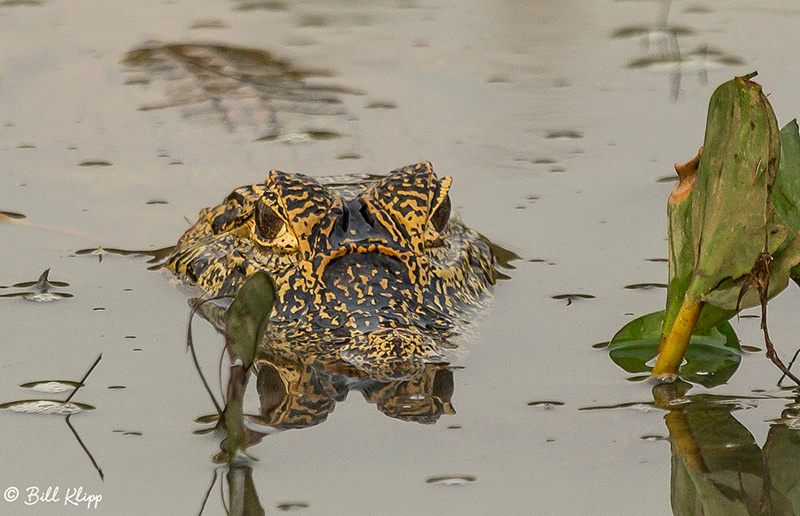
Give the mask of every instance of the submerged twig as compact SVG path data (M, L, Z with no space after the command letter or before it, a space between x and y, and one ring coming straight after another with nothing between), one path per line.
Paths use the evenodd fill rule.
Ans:
M72 392L66 399L63 403L68 403L75 395L81 387L83 387L84 383L95 368L102 359L102 353L100 353L94 362L87 371L84 375L79 381L75 388Z
M67 425L71 431L81 447L84 451L90 460L94 467L98 473L102 481L104 482L104 475L102 470L99 466L95 459L82 440L75 429L72 425L70 421L72 414L66 416L65 420Z
M212 481L207 490L203 499L198 516L202 516L203 513L211 492L217 481L218 475L218 468L213 469L213 476Z
M800 348L798 348L798 349L795 353L787 366L787 367L790 371L796 360L800 354ZM787 377L784 373L779 380L777 384L780 388L782 381Z
M233 297L228 295L223 296L219 296L199 301L192 307L187 328L187 334L186 341L187 351L190 351L196 369L206 390L209 395L214 406L217 412L220 416L223 414L223 410L217 400L203 374L194 348L192 334L192 325L193 317L201 306L207 302L220 299Z

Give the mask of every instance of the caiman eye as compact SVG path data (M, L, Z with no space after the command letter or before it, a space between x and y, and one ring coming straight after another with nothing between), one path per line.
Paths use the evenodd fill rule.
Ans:
M443 231L447 224L451 213L451 205L449 193L436 209L430 219L430 221L435 229L439 232Z
M262 202L256 205L255 222L256 228L258 235L266 240L272 240L278 237L285 229L285 222L270 208Z

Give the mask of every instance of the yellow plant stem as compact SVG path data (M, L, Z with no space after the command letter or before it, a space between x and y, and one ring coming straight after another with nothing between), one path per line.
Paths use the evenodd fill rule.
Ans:
M652 371L651 378L662 380L674 380L677 376L691 336L702 308L702 302L692 302L684 300L671 330L662 344L657 362Z

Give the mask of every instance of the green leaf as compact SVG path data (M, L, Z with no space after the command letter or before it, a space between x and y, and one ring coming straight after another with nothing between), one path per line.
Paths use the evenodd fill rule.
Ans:
M685 357L686 363L681 367L680 374L682 379L708 387L724 384L738 368L741 358L741 354L737 336L729 323L725 322L715 328L694 333L690 340ZM619 366L631 373L651 372L652 366L648 364L658 353L662 325L665 312L659 311L635 319L624 326L612 339L608 348L611 359Z
M729 278L734 282L752 270L769 234L767 251L773 253L785 243L789 235L787 227L774 224L774 215L768 195L777 175L780 156L780 136L773 110L758 84L744 78L736 78L719 86L710 100L703 153L694 190L692 217L692 232L697 260L687 296L692 302L705 301L708 294L719 287L721 282ZM725 297L715 297L713 304L727 309L736 308L738 289L733 284Z
M226 336L226 341L232 356L241 359L245 371L252 364L256 349L266 329L275 299L275 288L273 280L264 272L257 272L249 277L240 289L227 311Z
M781 152L780 165L773 189L772 200L776 213L781 220L789 229L794 236L800 231L800 178L800 136L798 132L798 125L796 120L792 120L783 127L780 132L781 142Z

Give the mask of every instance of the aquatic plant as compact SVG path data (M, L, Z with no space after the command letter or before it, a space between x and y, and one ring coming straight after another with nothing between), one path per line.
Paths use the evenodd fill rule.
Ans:
M724 83L716 89L710 100L704 143L697 156L685 164L675 166L680 181L668 199L669 282L666 309L631 321L616 334L608 347L613 360L630 371L632 355L646 364L648 359L659 355L650 376L661 381L675 381L685 357L688 363L681 371L689 380L704 383L698 376L714 377L714 383L723 383L735 372L739 362L738 340L727 321L744 309L761 305L762 325L768 357L788 376L800 384L776 354L768 333L766 321L766 303L786 288L790 279L800 280L800 208L800 139L797 122L792 120L779 132L775 114L760 85L752 81L755 72ZM699 369L690 359L708 361Z

